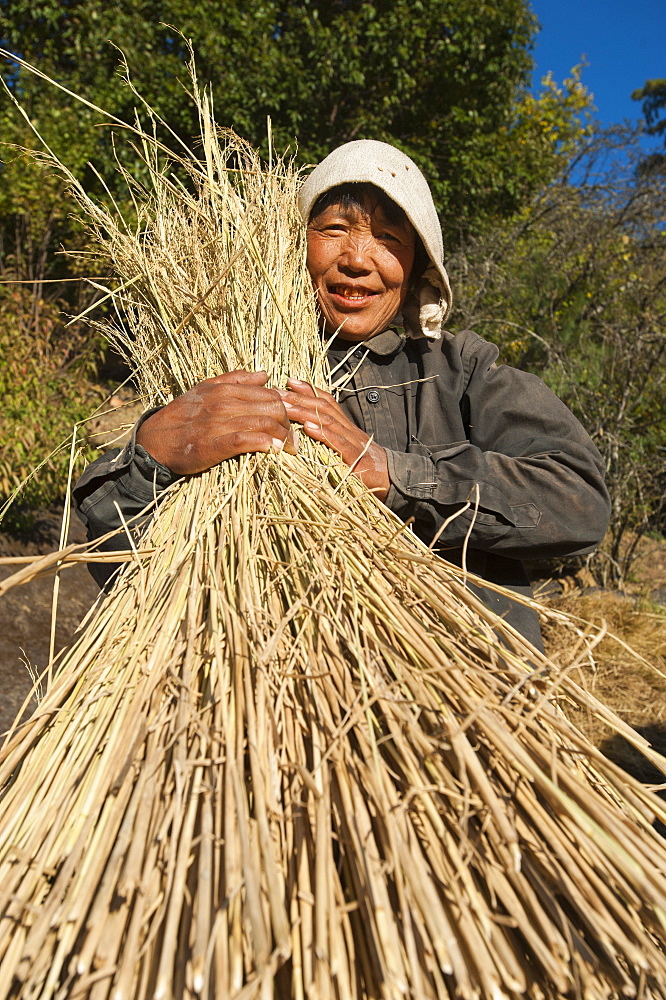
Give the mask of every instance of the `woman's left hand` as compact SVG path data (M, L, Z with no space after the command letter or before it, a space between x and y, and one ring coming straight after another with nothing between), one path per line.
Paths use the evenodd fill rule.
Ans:
M390 485L386 452L350 420L331 394L318 389L316 394L308 383L293 379L288 379L289 391L279 391L290 419L302 425L303 431L312 439L323 442L336 451L359 479L382 501L386 499Z

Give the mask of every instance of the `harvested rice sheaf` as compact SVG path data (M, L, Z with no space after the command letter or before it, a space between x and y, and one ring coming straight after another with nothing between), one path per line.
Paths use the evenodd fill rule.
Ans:
M636 742L640 739L475 600L458 571L430 553L322 446L303 438L299 454L247 455L171 487L111 589L58 660L53 681L34 716L11 733L0 754L0 998L337 998L439 998L666 997L666 846L651 824L666 817L662 802L600 755L556 708L559 697L589 709ZM201 142L194 153L167 157L157 140L141 136L150 189L131 182L139 221L130 225L77 190L116 278L114 340L128 355L148 405L160 405L205 378L236 368L267 369L271 385L282 387L288 375L330 386L305 259L303 227L296 210L297 173L281 160L266 167L241 140L216 130L206 96L200 96Z

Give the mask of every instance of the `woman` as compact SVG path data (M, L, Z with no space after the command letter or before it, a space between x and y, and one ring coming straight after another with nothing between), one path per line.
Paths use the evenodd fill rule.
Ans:
M268 389L264 372L230 372L206 381L138 422L130 445L91 464L77 486L74 499L92 538L119 526L116 504L127 520L140 512L159 490L181 476L202 471L240 454L275 449L296 450L295 425L309 436L330 445L375 495L404 520L413 519L414 531L448 560L461 564L487 580L529 597L530 587L521 559L588 553L604 535L609 509L600 453L571 413L537 377L495 363L499 351L469 331L453 336L442 329L452 303L438 219L427 182L414 163L394 146L362 139L339 147L314 169L300 191L299 206L308 228L307 266L316 289L324 333L332 339L328 358L345 385L338 398L291 379L286 390ZM531 610L486 588L475 588L484 601L538 646L541 642L537 617ZM102 582L111 570L97 566L96 577Z

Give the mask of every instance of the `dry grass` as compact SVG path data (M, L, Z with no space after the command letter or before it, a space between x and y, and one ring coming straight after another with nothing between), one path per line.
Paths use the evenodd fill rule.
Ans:
M594 650L594 666L581 665L577 677L582 685L646 738L658 753L666 754L666 610L646 599L636 599L608 592L603 594L572 594L548 600L549 607L606 628L610 634ZM665 779L623 739L610 732L597 717L582 711L571 710L568 715L596 746L640 780L661 783ZM563 624L551 619L544 625L544 636L547 653L558 663L567 666L571 648L571 631Z
M453 569L424 549L326 449L304 440L300 454L243 457L172 487L127 566L68 650L36 714L9 736L0 754L0 997L181 998L445 998L666 997L666 848L651 823L666 816L662 803L597 752L553 704L558 698L597 715L650 756L649 748L575 683L479 604ZM79 193L120 281L115 336L129 354L145 395L158 402L223 369L266 367L275 386L289 374L327 383L295 200L298 179L286 163L263 170L252 152L230 135L220 140L203 97L200 160L188 155L164 165L158 145L141 137L152 190L133 184L140 225L132 228Z

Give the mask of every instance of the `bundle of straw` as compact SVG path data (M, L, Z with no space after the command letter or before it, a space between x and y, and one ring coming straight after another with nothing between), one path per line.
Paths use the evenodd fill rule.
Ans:
M596 752L556 707L559 696L605 711L472 596L455 570L426 550L324 447L303 439L299 455L252 454L172 486L117 581L57 663L56 676L33 718L12 732L0 755L0 998L340 998L431 998L666 997L666 848L650 824L666 814L660 801ZM116 340L124 343L145 396L158 404L223 370L265 368L276 387L289 375L328 384L295 197L299 176L282 160L263 168L254 152L230 134L220 139L205 95L198 98L202 129L200 159L184 154L162 167L160 143L141 133L151 192L131 181L138 219L134 228L78 191L118 279Z

